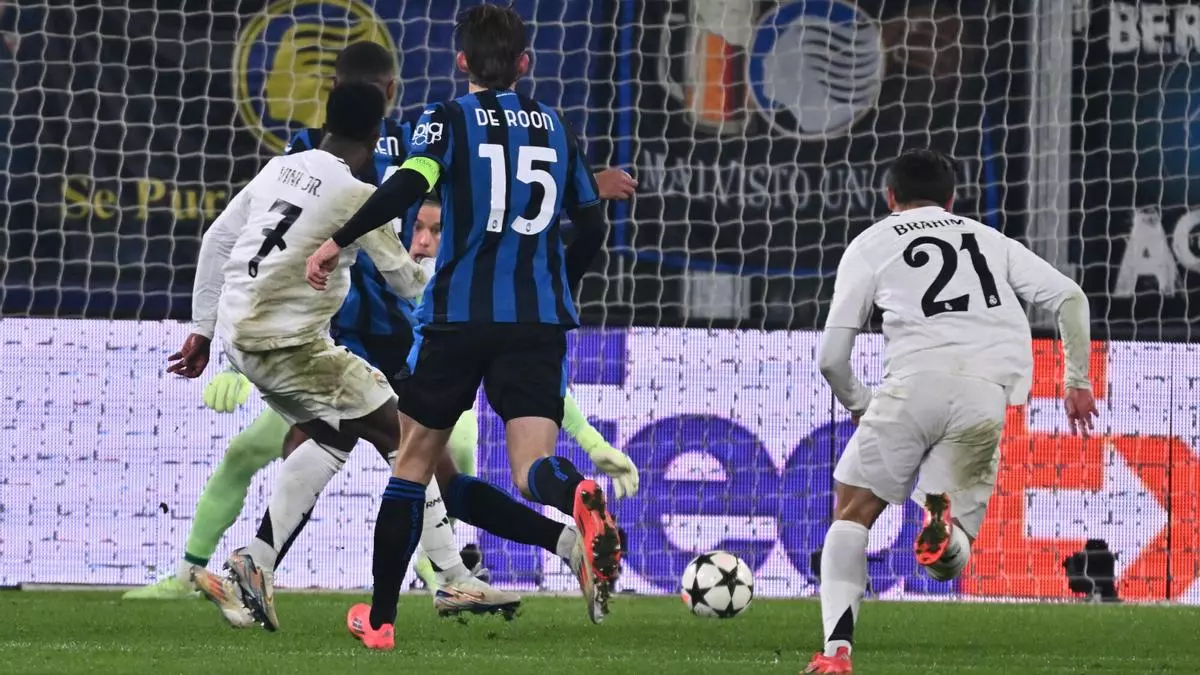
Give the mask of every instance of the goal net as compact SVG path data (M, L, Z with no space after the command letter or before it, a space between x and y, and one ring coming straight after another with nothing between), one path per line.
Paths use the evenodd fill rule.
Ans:
M670 594L690 557L717 548L737 553L755 569L759 594L794 598L816 592L816 561L832 512L832 468L853 429L812 363L837 264L846 243L887 211L881 183L890 161L906 148L932 146L954 155L958 169L957 211L1003 230L1084 283L1095 316L1092 368L1104 435L1085 444L1063 435L1059 349L1048 339L1037 341L1034 399L1009 415L995 495L969 571L955 583L936 583L919 574L910 549L922 515L915 503L889 509L871 534L871 590L884 597L1069 598L1064 559L1086 548L1107 548L1124 599L1200 602L1200 460L1191 397L1200 358L1187 342L1197 305L1190 300L1200 262L1192 171L1198 85L1190 63L1200 46L1200 9L1178 4L922 0L516 0L532 34L533 68L517 88L559 108L584 139L593 165L626 167L640 182L636 200L610 206L611 245L580 291L586 327L571 336L572 392L598 431L641 467L641 492L615 505L630 551L622 589ZM200 404L201 383L165 377L163 362L185 333L200 235L238 189L303 126L318 126L335 56L347 42L373 39L396 53L400 87L394 114L413 120L425 104L466 92L454 65L453 18L468 0L11 1L0 3L0 158L2 280L0 443L11 468L0 482L0 582L138 584L175 568L199 492L231 439L264 408L256 395L234 415L212 414ZM370 531L387 468L364 451L335 479L279 575L282 586L349 588L369 585ZM456 535L480 546L496 583L523 589L571 590L575 582L555 556L463 527ZM500 422L480 401L478 473L498 485L511 485ZM256 476L246 507L217 556L252 537L277 469ZM855 364L869 383L882 378L882 338L861 336ZM583 468L592 465L565 433L558 449ZM1090 574L1103 574L1104 555L1096 553Z

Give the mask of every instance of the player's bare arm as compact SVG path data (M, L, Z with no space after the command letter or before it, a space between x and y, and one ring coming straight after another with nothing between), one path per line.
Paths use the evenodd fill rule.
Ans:
M329 240L324 243L308 258L306 275L310 285L319 290L324 290L330 275L336 267L340 251L370 232L403 215L435 186L442 169L434 160L422 157L414 157L406 161L399 171L392 175Z
M375 264L377 269L391 287L403 297L415 297L419 295L430 278L425 268L411 257L400 241L392 227L385 226L376 229L363 236L359 242L363 249Z

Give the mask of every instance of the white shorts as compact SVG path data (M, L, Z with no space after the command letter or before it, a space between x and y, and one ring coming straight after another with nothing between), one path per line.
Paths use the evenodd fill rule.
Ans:
M843 484L865 488L892 504L900 504L911 496L922 504L926 493L947 493L951 503L951 513L971 537L977 536L997 478L1000 442L1007 406L1007 396L1002 386L977 378L933 372L886 380L876 392L834 471L834 478Z
M320 420L339 430L342 421L361 418L390 403L394 405L397 399L385 376L361 358L325 338L298 346L259 352L244 352L226 343L225 352L234 368L246 376L259 390L265 403L292 424Z

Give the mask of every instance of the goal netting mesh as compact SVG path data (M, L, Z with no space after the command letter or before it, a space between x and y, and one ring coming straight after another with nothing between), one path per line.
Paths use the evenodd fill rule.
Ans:
M1085 285L1095 314L1093 371L1104 434L1087 444L1063 436L1057 347L1049 339L1036 342L1037 380L1031 405L1009 415L995 495L969 571L955 583L936 583L919 574L910 549L921 515L915 504L889 509L871 535L871 585L879 596L1070 598L1063 560L1087 547L1112 550L1120 594L1127 599L1200 602L1200 461L1193 398L1200 358L1190 344L1200 219L1192 209L1200 87L1191 63L1200 47L1200 9L1184 4L937 0L516 0L532 31L533 70L519 88L559 108L585 139L593 165L626 167L641 181L636 200L611 206L611 248L581 289L587 327L571 337L574 395L597 429L641 466L641 493L615 506L630 550L623 590L673 593L685 563L698 552L720 548L739 554L755 568L759 594L795 597L815 592L815 560L832 513L832 466L853 429L812 364L835 268L846 242L886 211L881 185L888 163L905 148L932 145L956 157L960 185L956 210L1018 238ZM335 56L348 41L376 40L396 53L400 87L394 113L411 119L425 105L466 91L453 63L453 16L470 2L455 0L42 1L0 1L0 190L3 194L0 444L0 582L143 583L175 568L200 490L231 439L264 408L256 395L236 414L219 415L202 408L199 383L164 376L164 360L185 333L199 236L230 198L300 127L318 126ZM363 587L369 583L370 531L387 468L365 451L334 481L279 576L292 587ZM459 526L461 540L479 543L497 584L569 591L571 575L555 557ZM478 473L498 484L510 485L499 421L480 403ZM251 537L278 467L256 476L243 514L217 556ZM870 383L881 378L881 337L862 336L855 362ZM559 450L589 468L582 451L564 435ZM1095 555L1091 574L1103 575L1103 555Z

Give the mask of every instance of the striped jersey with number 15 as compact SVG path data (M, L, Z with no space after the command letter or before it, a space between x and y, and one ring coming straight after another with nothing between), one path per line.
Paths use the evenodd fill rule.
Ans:
M511 90L485 90L428 108L414 128L409 157L433 159L440 167L443 214L443 236L433 280L426 289L417 316L424 323L543 323L573 327L579 323L566 275L560 212L585 207L599 201L597 186L574 137L555 110Z

